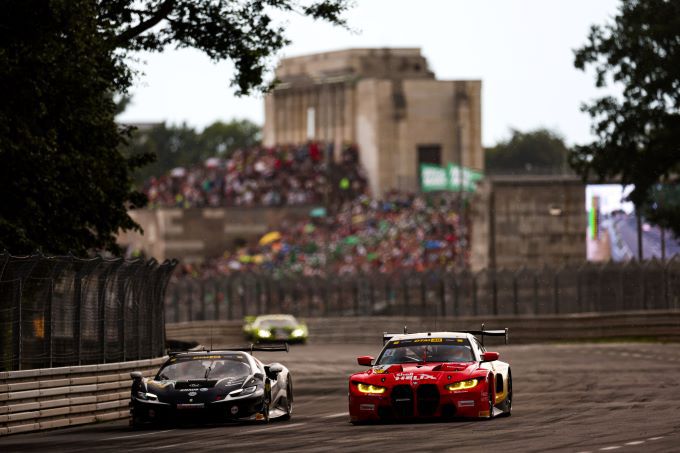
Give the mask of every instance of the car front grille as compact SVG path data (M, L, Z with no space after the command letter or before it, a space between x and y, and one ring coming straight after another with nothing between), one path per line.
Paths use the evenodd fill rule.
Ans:
M414 412L413 391L409 385L398 385L393 388L391 393L392 405L395 417L412 417Z
M424 416L433 416L439 405L439 391L436 385L430 384L423 384L418 387L417 392L417 406L419 415Z

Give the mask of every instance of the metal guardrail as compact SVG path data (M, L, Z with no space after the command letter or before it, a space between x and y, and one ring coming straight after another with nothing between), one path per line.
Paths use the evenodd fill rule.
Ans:
M153 376L166 357L128 362L4 372L0 372L0 436L10 434L77 425L125 418L129 416L130 387L132 383L129 372L140 371L146 376Z
M80 259L70 256L55 257L39 255L15 257L6 253L0 256L0 371L118 362L156 357L163 355L164 339L163 303L166 287L177 261L167 261L161 264L155 261L94 258Z
M262 313L281 312L310 317L339 316L511 316L642 310L680 310L680 255L666 262L653 260L642 263L632 261L625 263L585 263L579 266L565 266L557 268L502 270L445 274L437 273L410 273L349 276L281 278L249 273L207 278L181 277L170 282L165 301L167 322L184 322L206 320L229 320Z

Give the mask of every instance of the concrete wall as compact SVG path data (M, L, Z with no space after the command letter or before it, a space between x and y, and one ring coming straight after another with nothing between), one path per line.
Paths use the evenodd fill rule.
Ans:
M592 313L569 315L554 315L499 317L402 317L342 317L310 318L305 320L309 330L309 343L345 343L352 344L379 343L383 332L402 332L406 325L410 332L453 330L478 330L483 322L487 329L509 328L510 344L520 344L550 342L598 340L604 339L625 341L631 338L646 338L656 340L680 341L680 311L644 311L600 314ZM196 341L202 344L210 344L211 338L214 345L224 345L239 344L243 342L241 321L201 321L197 322L168 324L166 328L167 337L173 340ZM489 344L498 344L498 339L490 339Z
M142 226L145 234L127 233L119 237L119 244L131 245L136 249L143 250L146 255L155 258L159 261L175 258L185 263L199 261L222 254L225 250L232 249L235 239L255 240L268 231L279 229L284 219L297 219L307 216L310 206L294 206L282 208L197 208L183 209L167 208L130 211L131 217Z
M497 268L515 269L524 266L533 268L585 262L586 257L586 243L585 238L587 222L584 202L585 198L585 186L580 179L573 177L549 176L531 177L493 177L485 180L473 202L473 219L471 252L472 269Z
M0 372L0 435L56 428L125 418L129 416L130 387L132 383L129 373L133 371L140 371L145 376L153 376L166 358L157 358L137 361L105 364L6 372Z

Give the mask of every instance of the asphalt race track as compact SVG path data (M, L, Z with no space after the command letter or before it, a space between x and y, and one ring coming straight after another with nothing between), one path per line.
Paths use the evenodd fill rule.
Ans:
M352 371L361 369L354 360L357 355L376 354L380 346L379 341L370 345L312 345L293 347L290 353L261 353L260 358L280 361L291 368L295 382L295 412L291 421L262 424L169 427L152 430L133 431L122 421L0 438L0 451L194 451L308 451L312 452L345 451L391 451L542 452L549 451L582 452L612 451L623 452L680 452L680 344L598 344L540 345L487 347L501 352L501 359L511 362L514 382L513 417L481 421L353 426L348 422L346 396L347 377Z

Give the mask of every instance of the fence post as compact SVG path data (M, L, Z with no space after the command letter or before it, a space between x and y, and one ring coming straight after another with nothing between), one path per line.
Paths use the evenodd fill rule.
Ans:
M518 274L523 272L523 269L520 269L517 273L513 273L513 288L512 286L513 294L513 314L517 316L519 313L519 305L518 282Z
M538 289L538 278L537 271L534 271L533 276L533 284L534 308L534 315L538 315L539 313Z
M477 276L473 274L472 279L472 300L473 316L477 316L478 314L477 297Z
M239 279L239 284L237 287L238 289L241 308L241 318L246 317L247 313L246 288L243 277Z
M264 312L268 314L272 306L272 281L271 277L267 277L266 280L266 291L265 304L265 308Z
M191 280L190 278L187 282L187 294L188 310L187 317L189 322L193 321L193 285Z
M582 279L581 274L582 266L579 266L576 271L577 283L577 312L581 313L582 311L583 313L582 302Z
M553 287L554 297L554 311L555 315L560 313L559 304L559 277L560 269L556 269L555 272L553 280L554 288Z
M201 311L201 320L204 321L206 320L206 306L205 281L202 277L199 281L200 285L199 288L199 292Z
M221 295L219 282L217 278L214 278L211 280L213 288L213 304L214 320L219 322L220 318L220 299Z
M496 316L498 315L498 291L497 272L495 267L491 270L492 284L492 297L493 315Z
M44 327L45 331L45 336L47 340L47 351L49 358L49 367L52 368L53 366L53 330L52 326L53 314L53 297L54 283L53 279L49 279L49 285L47 305L45 311Z
M97 296L100 322L99 326L100 330L99 334L99 338L102 356L102 363L106 363L107 350L106 331L106 306L105 293L107 280L110 270L102 274L98 280L98 294Z
M402 297L404 306L403 308L403 312L405 316L409 316L410 314L410 306L408 286L407 282L407 278L403 277L402 278L401 280L402 284Z
M22 370L23 346L22 336L23 324L22 308L23 284L23 280L19 278L18 282L19 288L18 297L16 300L15 308L16 312L16 322L14 331L15 333L15 348L16 352L17 362L16 370Z
M375 313L376 309L375 290L372 276L370 277L369 278L369 300L371 309L371 313Z
M454 301L454 315L455 317L459 317L460 311L460 307L459 309L460 304L459 299L460 293L459 289L460 287L458 278L454 277L453 281Z
M233 302L234 298L233 297L233 278L228 276L227 284L227 288L225 292L225 300L227 304L227 319L232 321L233 317Z
M77 364L81 366L82 352L82 328L81 330L82 322L82 293L81 295L82 287L81 283L82 281L82 277L79 272L76 276L74 283L74 297L75 311L74 330Z
M255 283L256 309L259 312L255 314L261 314L265 311L263 311L263 307L261 281L261 277L257 276L256 279Z
M427 290L425 280L425 275L421 275L419 285L420 294L421 310L421 316L427 316Z
M442 275L439 279L439 286L440 306L441 316L444 317L446 316L446 289L445 282L443 277Z
M352 284L353 304L354 315L359 315L359 283L357 279L356 280L355 278L353 286Z

